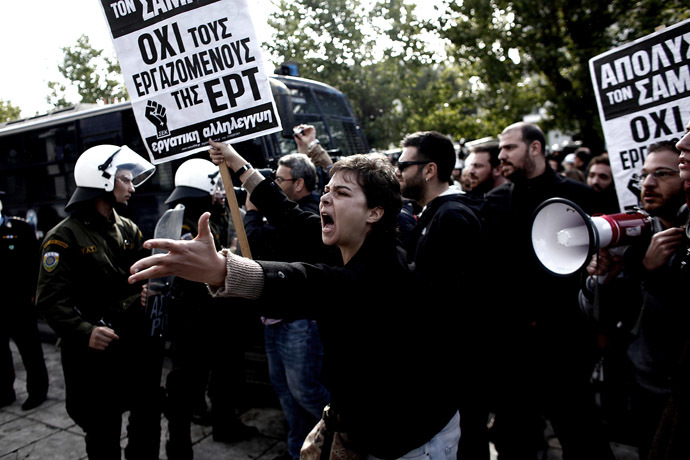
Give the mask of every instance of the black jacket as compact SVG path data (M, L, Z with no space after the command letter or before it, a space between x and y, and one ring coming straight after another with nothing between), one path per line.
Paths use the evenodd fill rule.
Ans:
M539 357L546 360L553 359L564 363L571 359L580 361L584 369L592 358L587 352L594 351L588 323L578 304L578 294L583 273L578 272L569 276L554 275L543 268L534 253L531 236L532 221L536 208L549 198L558 197L567 199L577 204L589 215L597 211L596 192L586 184L569 179L557 174L547 166L543 175L516 183L507 183L495 188L486 195L486 214L488 235L493 256L492 277L496 289L492 291L494 315L496 319L496 336L503 344L502 353L521 360Z
M0 266L0 285L7 308L14 307L15 303L23 307L30 302L35 293L39 263L39 244L33 227L22 218L3 215L0 225Z
M251 195L251 200L261 212L248 212L245 218L246 230L254 259L259 260L318 262L337 264L343 262L338 249L324 245L322 241L320 219L318 204L319 196L313 195L297 202L290 201L276 182L270 179L266 179L256 186ZM275 243L267 243L267 239L263 232L271 232L272 236L278 233L279 237ZM271 225L267 228L263 221L264 216ZM294 222L301 222L298 226Z
M421 304L413 300L417 292L402 249L390 241L370 235L356 255L343 267L319 265L260 262L265 274L263 306L272 305L264 314L275 317L297 313L317 320L324 348L324 383L332 395L332 405L341 415L346 432L369 453L381 458L396 458L425 443L444 427L456 411L455 389L451 383L455 370L433 324L440 319L428 308L410 308ZM298 297L309 291L319 302L284 302ZM433 375L419 375L420 369L433 369Z
M264 212L251 210L245 214L244 223L253 258L257 260L300 261L314 261L314 255L310 252L303 249L312 246L313 242L306 241L303 233L297 231L291 226L282 226L280 230L264 217ZM299 209L319 215L319 196L313 193L295 202ZM261 204L269 208L267 212L271 212L270 208L272 200ZM253 194L252 199L256 199Z
M408 261L414 264L415 272L422 278L422 282L431 284L441 289L461 288L467 286L468 278L477 273L478 265L484 258L483 227L481 213L483 202L482 198L461 193L451 193L437 197L428 204L419 217L407 247Z
M429 308L411 308L421 305L415 299L418 292L407 263L405 252L392 237L373 234L368 236L363 246L347 264L314 264L259 261L265 275L263 295L255 305L261 315L277 318L302 317L317 320L324 348L324 383L332 395L332 404L341 415L345 429L365 451L381 458L396 458L424 444L448 424L456 409L451 377L456 370L449 363L448 350L438 345L439 335L432 325L439 320ZM303 211L287 199L276 184L268 179L257 186L251 198L273 223L271 216L280 218L277 227L289 227L313 238L318 234L320 243L321 221L319 216ZM322 244L313 248L325 261L334 254ZM315 301L300 301L307 291ZM433 369L433 375L420 375L421 369Z

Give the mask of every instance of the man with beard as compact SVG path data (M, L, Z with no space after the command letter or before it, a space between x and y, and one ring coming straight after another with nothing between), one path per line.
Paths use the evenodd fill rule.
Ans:
M599 210L605 214L612 214L621 212L616 191L609 159L607 155L599 155L591 160L587 168L586 181L587 185L591 186L596 192L600 193L600 198L603 204Z
M674 372L675 377L672 386L672 393L666 406L650 452L649 459L654 460L673 458L687 458L690 451L690 443L687 435L689 431L690 423L688 416L688 391L690 387L690 340L685 346ZM686 204L690 205L690 121L686 126L686 131L675 146L680 152L678 167L679 176L684 182L684 189L686 197ZM685 253L681 273L684 278L680 286L685 288L683 300L687 306L688 269L687 264L690 253L688 249L690 238L690 218L685 223Z
M471 193L483 195L492 189L508 181L502 174L500 162L498 158L499 152L498 145L494 143L488 143L486 144L480 144L472 147L470 153L465 162L465 168L467 168L472 184Z
M492 276L495 283L500 283L500 291L492 300L495 355L492 360L496 403L494 428L492 433L500 459L535 459L545 447L543 435L543 416L549 419L563 448L564 457L575 459L613 459L613 454L602 432L589 382L594 364L596 345L590 326L578 306L579 274L558 277L544 269L535 256L531 242L531 226L534 212L541 203L552 197L560 197L573 201L590 214L594 211L595 193L590 187L557 174L545 162L545 135L537 125L521 122L509 126L501 133L499 147L503 175L511 181L498 187L486 194L488 230L493 256Z
M606 323L623 324L627 335L627 358L633 374L631 401L633 435L641 458L646 458L665 405L671 393L675 367L690 336L687 331L690 315L683 300L686 281L679 268L686 250L683 227L688 218L683 182L678 170L679 152L672 141L663 141L649 146L641 173L641 206L652 218L650 235L639 239L625 251L624 256L615 257L606 249L600 250L587 268L590 275L582 302L584 307L591 307L583 301L594 298L594 289L598 281L600 318L607 318Z
M483 198L469 195L449 185L455 161L455 152L452 142L445 136L435 131L410 133L402 141L403 150L397 165L396 174L401 185L403 197L413 200L423 208L410 238L407 248L409 262L414 264L414 271L421 287L430 292L457 294L463 292L463 304L439 312L439 334L461 338L448 346L458 350L458 393L462 436L459 449L459 458L489 458L487 426L488 412L484 392L484 380L485 372L481 366L485 364L484 348L477 345L486 340L484 310L477 302L483 295L481 284L485 278L481 261L485 252L481 219L477 211L481 210Z

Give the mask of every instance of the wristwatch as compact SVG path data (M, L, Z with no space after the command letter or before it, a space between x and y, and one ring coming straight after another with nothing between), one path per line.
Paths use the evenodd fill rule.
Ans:
M248 171L251 167L250 163L245 163L244 165L234 172L234 173L237 177L241 176L244 172Z

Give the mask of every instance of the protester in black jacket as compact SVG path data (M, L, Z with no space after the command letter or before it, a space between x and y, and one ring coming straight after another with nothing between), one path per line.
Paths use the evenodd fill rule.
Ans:
M168 273L191 278L221 288L217 294L271 300L269 311L261 312L269 315L314 317L319 323L325 351L325 380L332 396L332 408L336 411L343 430L360 449L379 458L397 458L408 453L433 459L454 457L459 439L459 419L448 385L451 369L440 364L446 360L445 350L437 348L435 340L438 335L429 326L431 319L424 310L409 315L400 309L416 291L402 250L396 243L395 227L401 204L398 182L389 163L382 158L354 155L341 160L333 166L331 179L321 200L321 218L296 210L293 221L309 231L321 230L323 242L340 248L344 265L339 267L298 263L256 262L228 254L218 255L204 237L192 242L169 241L149 241L147 246L170 249L169 257L152 257L144 259L133 266L131 281ZM319 303L288 303L284 300L308 291L323 301ZM241 175L247 184L255 173L248 171ZM433 375L417 375L421 369L433 369ZM231 161L228 167L237 171L242 166ZM287 202L284 212L295 212ZM262 193L259 185L252 194ZM223 145L213 143L215 150Z
M299 458L301 448L308 433L321 417L324 407L329 403L330 395L321 380L323 349L316 322L310 319L302 318L290 320L279 318L261 317L264 328L264 341L271 385L279 400L289 428L287 439L288 443L287 452L274 460L291 460ZM326 246L322 243L320 234L305 234L300 227L283 223L283 213L272 213L272 200L257 207L250 196L246 203L247 210L244 221L252 255L255 260L272 260L288 262L323 262ZM304 211L318 215L320 197L314 192L317 177L316 168L308 156L300 152L280 157L274 176L274 181L291 201ZM300 295L300 302L314 302L309 292ZM261 211L265 207L271 220Z
M690 455L690 440L687 435L690 430L689 404L690 374L690 340L685 346L675 370L672 393L666 406L649 455L649 460L664 460L686 458ZM686 204L690 207L690 122L687 122L685 135L677 142L676 147L680 152L678 169L680 177L684 182L684 189L686 196ZM690 219L684 225L685 234L684 241L686 252L681 263L681 274L685 279L684 284L686 294L684 299L686 307L688 302L687 290L689 273L690 255Z
M493 279L501 298L494 304L495 331L494 335L496 410L494 439L500 459L531 459L544 447L542 415L550 420L566 457L574 459L612 459L613 455L603 433L595 409L594 397L589 384L596 354L595 337L578 305L580 273L570 276L557 276L544 269L536 258L531 241L532 220L536 208L549 198L560 197L573 201L589 214L596 211L594 189L556 174L545 162L545 136L537 125L518 123L506 128L500 136L500 156L504 175L511 181L486 194L489 240L494 253Z
M485 298L488 278L484 269L485 244L480 213L484 199L479 195L471 195L450 184L456 156L454 146L448 137L434 131L410 133L402 141L403 150L397 164L396 175L400 181L403 196L414 201L422 209L406 244L409 263L413 266L417 282L428 291L449 293L460 298L459 302L449 305L438 302L431 303L428 308L438 308L437 323L434 328L438 333L455 339L443 347L452 347L457 378L454 384L459 409L462 435L459 451L460 458L489 459L490 454L487 428L489 408L485 392L487 357L484 353L486 347L476 345L484 342L489 332L485 305L480 302Z

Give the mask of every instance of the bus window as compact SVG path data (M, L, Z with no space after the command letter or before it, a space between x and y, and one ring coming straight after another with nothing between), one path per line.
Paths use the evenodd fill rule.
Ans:
M335 119L331 119L329 122L330 133L335 142L338 147L338 151L337 155L344 156L366 152L367 148L362 140L363 136L361 132L361 128L351 121L343 121Z
M314 90L317 101L324 114L329 115L333 115L345 117L350 117L351 113L349 108L346 103L344 98L333 93L318 90Z

